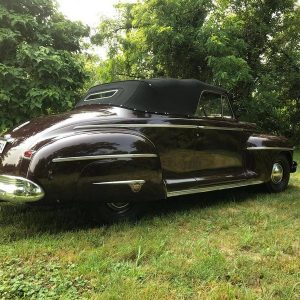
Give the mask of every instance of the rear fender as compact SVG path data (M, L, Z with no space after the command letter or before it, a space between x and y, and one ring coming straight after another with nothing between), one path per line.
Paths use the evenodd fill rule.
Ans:
M76 198L81 201L135 201L152 200L165 198L165 190L162 178L161 164L154 145L144 136L134 132L120 130L116 132L85 132L55 140L44 146L35 153L30 164L28 174L28 178L38 178L45 190L47 196L60 200L72 199Z

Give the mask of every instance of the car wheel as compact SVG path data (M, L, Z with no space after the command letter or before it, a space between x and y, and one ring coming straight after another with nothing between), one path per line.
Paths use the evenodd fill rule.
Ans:
M266 183L266 186L269 192L277 193L282 191L286 189L288 185L290 176L290 167L289 163L287 159L284 155L279 155L274 161L272 167L270 178L269 182Z
M108 202L104 203L100 203L92 207L92 215L94 220L98 222L103 221L106 223L110 223L124 221L137 219L140 215L144 208L143 204L136 202Z

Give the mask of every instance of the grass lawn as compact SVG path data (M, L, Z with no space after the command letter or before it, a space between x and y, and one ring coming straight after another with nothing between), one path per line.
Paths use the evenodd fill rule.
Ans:
M266 194L251 188L201 194L193 197L184 197L155 204L151 211L135 224L129 223L116 224L108 227L93 227L78 210L25 209L2 205L0 213L0 299L144 299L300 299L300 172L292 175L290 186L286 192L279 194ZM296 159L300 162L300 150L296 155Z

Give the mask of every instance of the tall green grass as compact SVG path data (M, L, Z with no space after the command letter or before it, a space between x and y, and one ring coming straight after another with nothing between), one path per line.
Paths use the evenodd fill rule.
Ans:
M259 191L255 188L246 188L197 195L192 197L185 197L154 204L151 210L138 222L117 224L107 227L95 227L83 213L75 209L59 210L14 208L10 206L2 206L0 213L0 299L209 299L300 299L300 175L299 171L291 176L291 182L287 191L279 194L267 194ZM296 151L296 159L300 162L300 151Z

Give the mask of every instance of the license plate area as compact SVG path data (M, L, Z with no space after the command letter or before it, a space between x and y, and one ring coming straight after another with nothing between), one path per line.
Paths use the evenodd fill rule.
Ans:
M2 153L7 143L8 142L4 140L0 140L0 155Z

